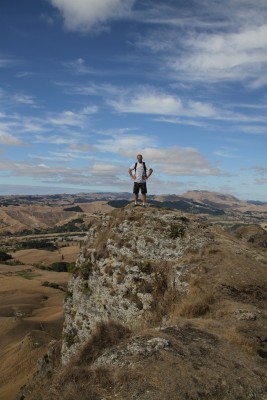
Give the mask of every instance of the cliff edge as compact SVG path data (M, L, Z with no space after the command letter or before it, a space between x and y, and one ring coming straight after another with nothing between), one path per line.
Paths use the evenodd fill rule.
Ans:
M32 391L40 399L94 399L145 400L250 399L267 400L267 305L267 249L256 248L191 215L169 209L161 209L151 206L147 208L129 206L106 214L96 213L92 216L91 227L69 283L64 304L65 319L62 337L62 365L58 372L51 372L47 390ZM33 393L26 398L35 399Z

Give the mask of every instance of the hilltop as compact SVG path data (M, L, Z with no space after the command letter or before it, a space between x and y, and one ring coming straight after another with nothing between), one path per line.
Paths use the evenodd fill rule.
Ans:
M147 208L128 206L112 211L108 214L100 213L91 216L90 229L69 283L64 305L65 310L61 357L62 363L48 352L39 366L37 374L30 385L19 394L26 400L67 399L79 398L95 400L179 400L210 399L245 400L250 399L265 400L267 392L267 337L267 293L267 256L266 249L236 237L194 215L175 210L151 206Z

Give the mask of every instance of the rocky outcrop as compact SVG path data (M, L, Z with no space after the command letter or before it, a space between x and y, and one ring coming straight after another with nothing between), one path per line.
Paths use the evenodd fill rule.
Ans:
M63 365L59 366L57 360L47 354L40 363L41 369L33 386L24 390L27 400L70 400L77 398L96 400L219 400L223 399L232 400L267 400L267 371L266 367L267 349L267 291L267 253L265 248L255 247L191 215L168 209L161 209L151 206L147 208L127 206L123 209L113 211L107 215L96 213L92 215L91 227L69 284L65 302L65 319L61 354Z
M129 206L122 210L115 210L109 214L96 214L93 218L91 227L77 263L73 276L70 281L65 301L65 320L63 334L62 361L65 365L90 336L97 323L101 321L115 320L130 327L164 325L169 315L174 300L187 290L189 276L194 265L187 262L185 256L192 253L197 253L213 241L212 228L200 220L173 210L161 209L152 206L147 208Z

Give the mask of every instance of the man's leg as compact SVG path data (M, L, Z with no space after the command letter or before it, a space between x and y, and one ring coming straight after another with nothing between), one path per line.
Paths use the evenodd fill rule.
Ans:
M136 206L138 201L139 186L136 182L134 182L133 192L134 198L134 202Z
M146 194L142 194L142 200L144 206L146 202Z
M142 198L143 206L145 206L146 202L146 196L147 190L146 183L143 183L141 188Z

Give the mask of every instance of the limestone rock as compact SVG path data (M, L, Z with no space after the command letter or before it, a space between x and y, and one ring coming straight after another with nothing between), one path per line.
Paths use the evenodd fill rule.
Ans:
M90 335L97 322L111 319L135 328L143 324L163 323L169 312L169 308L174 298L185 292L188 285L187 281L193 266L183 260L184 255L193 252L197 253L212 241L212 228L194 217L185 217L181 212L153 207L145 209L128 207L122 210L115 210L109 214L98 215L93 222L88 234L87 240L77 261L76 268L69 284L64 306L65 310L65 319L63 335L62 360L64 364L76 353Z

